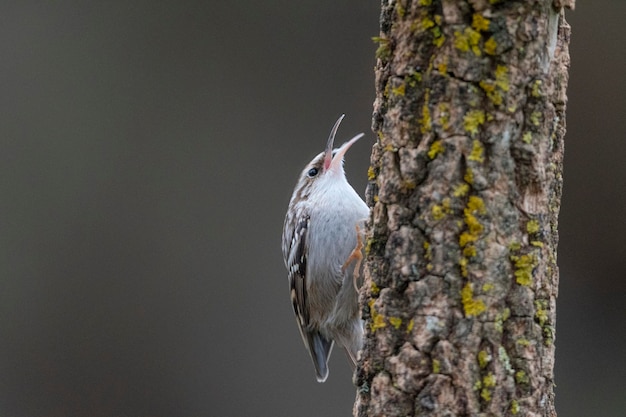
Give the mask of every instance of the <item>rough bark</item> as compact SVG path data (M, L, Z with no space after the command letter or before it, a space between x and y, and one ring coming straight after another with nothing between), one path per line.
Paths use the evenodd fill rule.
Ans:
M367 197L373 212L366 243L365 285L360 293L367 334L356 377L358 392L354 411L356 416L555 416L553 378L556 298L558 283L557 252L557 219L560 206L569 40L569 27L564 19L563 7L573 7L573 1L531 0L383 0L377 66L373 129L379 137L372 154Z

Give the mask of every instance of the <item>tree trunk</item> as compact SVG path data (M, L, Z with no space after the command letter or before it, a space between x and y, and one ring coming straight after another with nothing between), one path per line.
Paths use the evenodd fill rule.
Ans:
M383 0L377 66L373 128L379 139L373 149L367 198L373 214L367 233L365 277L361 298L367 333L356 377L358 391L355 416L555 416L553 366L558 269L556 262L558 215L561 197L569 32L562 8L573 7L573 0Z

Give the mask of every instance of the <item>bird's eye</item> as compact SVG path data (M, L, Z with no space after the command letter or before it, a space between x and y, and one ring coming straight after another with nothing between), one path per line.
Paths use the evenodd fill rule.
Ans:
M318 169L316 168L311 168L308 172L307 174L309 178L311 178L315 177L318 173Z

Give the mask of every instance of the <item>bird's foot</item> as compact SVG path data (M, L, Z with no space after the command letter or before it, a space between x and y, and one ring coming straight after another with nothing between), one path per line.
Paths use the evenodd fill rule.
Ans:
M360 268L363 258L362 250L364 246L363 245L360 228L357 223L356 228L357 242L355 247L345 262L342 267L343 274L352 262L356 262L354 269L353 276L353 286L358 293L359 287L357 283L360 278Z

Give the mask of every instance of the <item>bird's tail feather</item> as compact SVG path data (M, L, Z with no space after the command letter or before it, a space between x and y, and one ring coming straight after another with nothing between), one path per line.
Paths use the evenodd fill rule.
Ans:
M321 383L327 379L329 373L328 366L328 362L333 346L333 341L325 339L320 333L316 332L309 335L309 342L311 358L312 358L316 374L317 381Z

